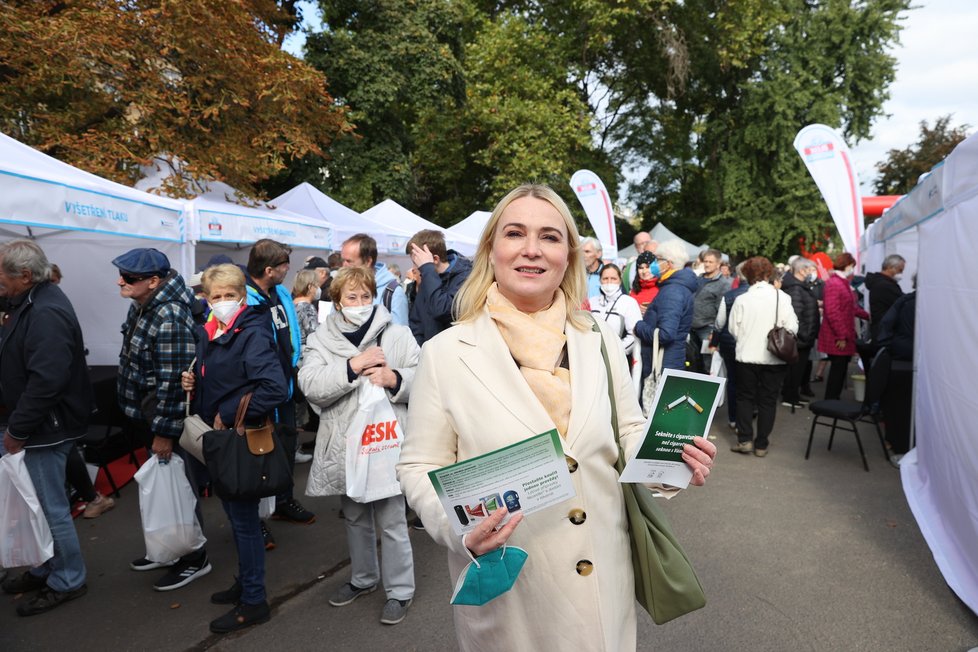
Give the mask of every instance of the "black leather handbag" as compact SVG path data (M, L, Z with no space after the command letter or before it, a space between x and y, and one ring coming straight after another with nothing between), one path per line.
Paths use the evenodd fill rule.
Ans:
M279 494L289 489L292 479L287 450L270 418L259 428L244 428L245 415L252 394L248 393L240 400L233 428L209 431L203 435L204 456L214 489L218 496L226 500L254 500Z
M779 302L780 290L775 289L776 295L776 302L775 325L767 334L767 347L768 351L780 359L789 364L793 364L797 362L799 358L796 336L788 330L783 327L778 326Z

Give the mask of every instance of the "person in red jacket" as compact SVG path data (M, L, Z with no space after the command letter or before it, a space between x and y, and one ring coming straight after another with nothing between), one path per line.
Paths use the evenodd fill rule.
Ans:
M631 288L629 294L639 305L643 317L648 306L655 298L659 291L657 275L659 270L654 253L644 252L636 259L636 275Z
M855 258L845 251L833 260L833 270L825 284L823 291L823 317L818 339L818 351L829 355L830 367L825 389L825 400L839 399L850 359L856 352L856 342L855 317L869 320L869 314L857 304L855 294L851 287L850 283L855 267Z

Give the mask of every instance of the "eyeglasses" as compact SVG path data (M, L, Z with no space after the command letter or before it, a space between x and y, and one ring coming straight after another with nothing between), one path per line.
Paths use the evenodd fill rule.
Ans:
M663 257L658 257L657 255L656 260L656 261L661 262L668 262L668 259L667 259Z
M270 267L275 268L284 265L289 265L290 263L289 259L285 259L273 265Z
M133 285L136 283L153 277L155 275L137 275L125 273L120 272L120 276L126 284Z

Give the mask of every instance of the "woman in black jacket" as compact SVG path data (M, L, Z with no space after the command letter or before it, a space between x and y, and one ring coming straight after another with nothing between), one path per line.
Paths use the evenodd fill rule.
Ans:
M811 288L811 282L818 271L813 261L802 256L793 261L791 268L783 277L781 289L791 297L792 305L799 323L798 331L796 335L799 357L797 362L789 365L782 389L782 406L798 408L808 401L800 396L802 388L807 388L809 375L810 353L816 342L820 323L818 301ZM806 396L811 397L812 393L808 391Z
M184 371L182 386L187 391L193 391L192 411L217 430L233 426L239 402L246 393L253 392L244 418L247 425L260 425L287 397L287 384L279 359L267 306L247 306L244 273L235 265L223 264L206 269L201 278L211 309L211 319L197 330L197 356L193 374ZM221 500L230 521L239 559L237 580L231 588L210 596L214 604L234 604L234 609L210 623L211 632L224 633L267 621L271 615L264 586L265 550L258 509L260 500Z

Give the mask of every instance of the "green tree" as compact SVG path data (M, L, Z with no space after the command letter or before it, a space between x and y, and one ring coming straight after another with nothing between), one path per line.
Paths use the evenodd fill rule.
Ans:
M279 49L280 34L295 20L287 5L265 0L124 3L107 0L75 0L71 2L0 2L0 130L73 165L118 181L135 182L141 166L157 155L170 155L184 161L183 172L190 177L222 179L248 193L257 182L282 170L291 159L322 151L336 135L348 129L343 112L326 91L322 74ZM178 194L186 191L180 182L169 189Z
M908 193L916 185L919 178L948 156L955 146L967 137L969 125L950 127L952 115L947 115L937 119L931 128L926 121L921 121L919 140L905 149L890 149L886 159L876 165L879 175L874 185L875 192L880 195L899 195Z

